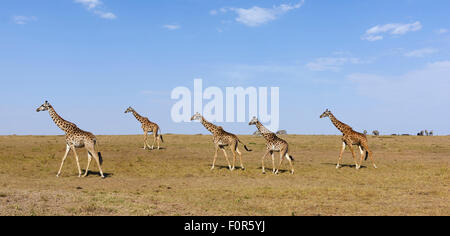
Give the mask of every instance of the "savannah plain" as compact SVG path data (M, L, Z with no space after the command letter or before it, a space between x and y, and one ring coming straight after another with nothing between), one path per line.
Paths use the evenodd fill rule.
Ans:
M368 137L378 169L374 169L369 160L363 163L363 169L355 170L350 151L346 150L341 169L335 169L341 145L340 136L312 136L290 135L281 137L289 142L291 155L295 157L295 175L289 174L287 161L283 163L281 174L276 176L271 173L272 164L270 158L266 159L267 174L261 174L261 158L264 153L264 141L262 137L248 136L238 136L254 151L248 152L240 145L246 170L229 171L223 153L219 152L215 170L210 170L214 152L211 135L164 135L163 150L143 150L143 135L124 136L97 136L104 161L102 166L107 178L100 179L95 161L91 165L90 176L79 179L72 151L67 159L60 178L55 177L65 150L64 136L0 136L0 215L184 215L237 215L241 216L280 215L450 215L450 136L433 137L393 136ZM78 149L82 171L88 162L85 149ZM231 153L228 149L228 154L231 160Z

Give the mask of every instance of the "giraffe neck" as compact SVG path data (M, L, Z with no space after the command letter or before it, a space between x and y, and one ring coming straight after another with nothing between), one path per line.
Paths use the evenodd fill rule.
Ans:
M215 125L209 122L202 116L201 121L202 125L209 131L213 134L216 134L218 132L219 128Z
M76 125L63 119L62 117L57 114L53 107L50 106L49 111L49 113L52 119L57 126L62 130L67 133L70 130L76 127Z
M274 133L269 130L263 125L258 121L256 124L256 126L259 131L263 137L267 140L270 137L268 136Z
M133 110L132 112L136 119L141 123L143 123L145 120L145 118L143 117L135 111Z
M337 129L341 131L343 133L350 128L351 129L349 126L340 121L332 114L330 114L329 117L331 121Z

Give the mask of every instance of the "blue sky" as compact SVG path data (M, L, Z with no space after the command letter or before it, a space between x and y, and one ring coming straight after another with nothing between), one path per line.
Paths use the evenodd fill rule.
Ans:
M186 0L148 1L88 0L4 0L0 9L0 109L0 135L15 134L62 134L46 114L36 113L35 109L47 99L62 117L95 134L136 134L141 132L139 124L132 116L123 113L130 104L143 115L160 124L164 133L207 133L199 123L173 123L170 117L170 109L176 101L170 99L171 90L179 86L193 88L193 78L202 78L206 87L253 86L280 87L280 129L299 134L338 134L329 120L320 120L319 115L328 107L337 117L357 130L380 130L382 134L401 133L416 133L423 129L433 130L440 135L450 134L450 30L449 1L387 0L368 1L294 0L289 1L243 0ZM254 129L245 123L223 123L226 130L241 134L253 133Z

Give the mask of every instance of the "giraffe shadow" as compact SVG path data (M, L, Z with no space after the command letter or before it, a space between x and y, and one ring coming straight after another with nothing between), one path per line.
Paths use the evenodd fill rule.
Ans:
M274 169L272 168L265 168L267 173L273 173ZM281 169L277 171L280 173L286 173L291 171L288 170ZM257 168L261 170L262 170L262 167Z
M164 147L160 147L160 149L156 148L152 149L145 149L145 151L156 151L160 150L164 150L168 149Z
M215 165L215 169L216 168L220 170L223 169L228 169L229 171L229 167L228 166L220 165ZM241 169L243 168L239 166L235 166L235 170L244 170L246 169ZM211 165L209 165L207 166L211 167Z
M88 171L87 177L91 176L89 175L101 176L100 172L96 171ZM114 175L113 173L108 173L104 172L103 175L106 177L104 178L108 178ZM82 169L82 173L84 174L85 173L85 169Z
M343 168L356 168L356 165L344 164L340 164L340 167ZM323 165L330 165L335 166L338 164L336 163L320 163ZM361 167L361 169L366 168L368 167L361 165L360 169Z

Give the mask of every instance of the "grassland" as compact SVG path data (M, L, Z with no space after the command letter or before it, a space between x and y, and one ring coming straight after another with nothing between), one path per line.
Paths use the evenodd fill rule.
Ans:
M95 162L91 167L92 173L86 178L79 178L72 152L67 160L60 178L55 177L65 150L64 136L0 136L0 215L221 215L450 215L450 177L449 173L450 155L450 137L370 137L369 142L379 169L374 169L369 161L364 163L365 168L358 171L348 165L336 171L335 166L340 146L340 136L283 136L290 144L291 153L295 158L295 176L283 171L278 177L271 174L261 175L260 163L264 150L264 141L260 137L240 136L243 141L248 143L253 152L244 152L245 171L239 169L231 172L227 169L223 155L219 152L218 169L210 170L214 148L210 136L165 135L164 150L142 150L142 136L98 136L100 147L104 160L103 169L109 176L103 180L99 178ZM78 150L82 168L86 166L87 158L85 150ZM353 164L350 152L346 151L343 164ZM288 170L286 161L282 170ZM266 167L272 167L268 159Z

